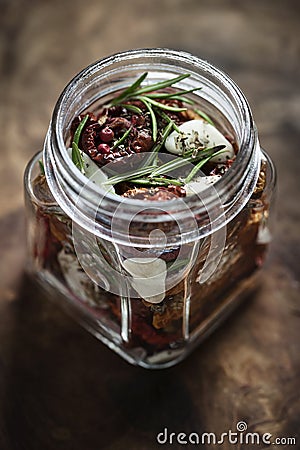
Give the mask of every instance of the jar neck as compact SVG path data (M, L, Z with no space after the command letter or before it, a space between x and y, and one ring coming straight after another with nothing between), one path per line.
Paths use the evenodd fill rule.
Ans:
M44 151L45 172L51 192L63 210L82 227L101 237L123 243L128 234L128 229L124 230L124 223L137 224L136 230L142 223L152 224L154 230L158 223L168 223L168 240L174 244L191 241L198 239L220 228L237 215L249 199L254 189L259 172L260 152L257 133L247 101L237 85L225 74L208 63L187 53L164 49L140 49L117 54L92 64L77 75L65 88L56 105L45 142ZM128 86L147 70L147 83L153 83L189 72L189 77L177 84L178 89L191 89L201 86L200 97L218 110L227 118L234 131L239 149L235 162L216 184L202 192L200 200L198 194L168 202L151 202L151 212L149 202L121 197L107 193L86 178L70 161L66 148L66 144L71 123L74 117L96 104L113 97L114 93ZM130 237L132 245L150 247L149 240L133 231ZM200 217L205 215L209 217L209 221L195 221L195 217ZM114 220L116 212L121 221ZM114 221L114 232L110 225Z

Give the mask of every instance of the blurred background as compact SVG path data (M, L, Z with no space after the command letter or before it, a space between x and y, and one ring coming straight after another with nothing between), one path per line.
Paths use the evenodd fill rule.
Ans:
M225 431L239 419L248 419L254 431L257 422L261 431L299 437L300 417L299 376L300 372L299 339L299 264L300 82L300 3L296 0L154 0L80 0L0 0L1 115L0 182L0 449L89 449L156 448L155 437L163 424L186 431ZM249 100L259 132L262 146L268 151L277 166L279 178L276 230L265 274L265 287L251 305L238 313L186 362L159 375L130 367L52 306L40 300L42 295L23 274L25 255L22 176L27 161L41 148L56 100L64 87L75 74L91 62L118 51L145 47L166 47L188 51L212 63L227 72L238 84Z

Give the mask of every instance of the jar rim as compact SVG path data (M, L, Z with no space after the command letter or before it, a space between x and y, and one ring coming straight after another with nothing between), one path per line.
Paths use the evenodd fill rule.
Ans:
M256 183L259 171L259 147L256 128L254 124L251 111L245 96L235 82L225 73L211 64L187 52L162 48L148 48L131 50L114 54L91 64L81 71L70 81L61 94L56 104L45 143L44 152L45 171L50 190L64 211L74 219L90 228L90 219L83 209L78 213L74 194L78 195L80 189L88 179L70 162L64 138L64 117L72 99L73 105L76 100L80 100L81 92L86 91L94 83L99 73L111 72L128 66L132 67L143 59L143 66L158 69L159 65L168 66L179 73L183 66L190 68L189 72L196 78L200 76L209 78L219 88L219 94L223 93L225 98L230 102L242 125L238 152L234 163L231 167L214 186L214 190L207 188L201 193L206 207L216 208L215 197L217 196L223 206L220 216L214 223L213 230L222 227L240 211L250 198ZM149 205L148 201L126 198L106 193L105 211L110 216L120 203L126 206L132 214ZM151 201L151 208L159 208L164 203L168 203L168 211L173 214L173 218L182 217L182 199L175 199L171 202ZM194 194L184 198L186 206L196 214L200 207L198 194ZM103 195L103 189L91 183L88 189L91 196ZM212 230L211 225L209 230L203 228L198 230L200 235L209 234ZM103 228L95 229L93 224L93 232L99 235L103 234ZM74 193L67 196L65 191L70 189ZM80 110L86 110L87 104L82 104ZM162 221L169 219L166 217L161 217ZM90 99L90 105L95 101Z

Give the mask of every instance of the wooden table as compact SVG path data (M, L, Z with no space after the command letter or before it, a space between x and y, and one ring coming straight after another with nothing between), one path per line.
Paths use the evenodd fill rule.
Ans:
M275 437L295 437L298 445L273 445L273 448L300 448L300 352L299 253L300 93L299 85L300 67L300 7L297 1L253 1L249 2L222 0L218 2L190 0L115 1L43 0L1 0L1 130L0 187L1 197L0 220L0 450L44 450L155 449L160 447L155 438L166 426L170 432L213 432L219 435L229 430L236 431L237 421L246 421L250 432L270 433ZM271 155L278 169L279 183L275 234L264 275L264 285L261 291L244 305L210 338L183 363L168 370L152 372L130 366L85 331L56 306L24 273L25 259L24 218L22 191L22 175L26 162L42 146L52 109L60 92L72 76L89 63L101 57L123 49L156 46L184 49L209 60L226 71L241 87L250 101L263 145ZM202 446L202 448L250 449L267 446L227 444ZM183 448L178 443L165 448Z

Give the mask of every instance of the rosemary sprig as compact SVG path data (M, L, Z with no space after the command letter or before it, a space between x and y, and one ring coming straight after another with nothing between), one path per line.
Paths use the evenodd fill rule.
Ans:
M71 153L72 160L76 167L83 173L85 173L84 168L84 163L82 153L78 145L81 133L87 121L89 116L87 114L82 120L78 126L75 132L74 137L72 144L72 155Z
M160 186L163 185L167 186L172 185L182 186L190 182L202 167L214 156L218 155L224 151L220 150L212 153L207 157L200 160L193 168L183 182L179 179L175 179L164 177L160 177L154 176L155 173L158 174L158 170L153 172L146 178L134 179L129 180L135 184ZM173 168L171 164L167 167L166 167L168 163L159 167L163 169L162 173L164 174L174 169L175 161L174 162ZM189 162L185 160L190 159L191 158L182 159L182 165L176 165L176 168L181 167ZM221 147L226 147L224 146L218 146Z
M217 154L221 153L221 150L220 152L214 153L214 154L209 156L206 158L199 161L194 167L189 174L185 179L185 184L189 183L198 172L211 158Z
M146 107L151 117L152 133L153 141L156 143L158 135L158 127L156 115L159 111L164 110L175 112L185 111L188 109L168 105L160 102L154 99L168 99L179 100L188 104L194 104L194 102L183 95L191 93L202 88L198 88L169 93L167 92L156 92L156 91L170 87L182 80L190 76L190 74L184 74L171 79L149 85L148 86L140 87L143 82L149 73L145 72L136 81L110 102L110 106L120 104L127 109L142 115L142 110L136 106L124 103L130 100L137 100L142 102ZM173 128L179 130L174 123ZM118 143L114 148L121 143Z
M173 126L173 121L170 121L164 129L163 131L160 139L152 149L151 154L148 158L146 158L144 162L144 166L148 166L153 164L157 165L157 157L158 153L164 144Z
M161 136L160 142L156 144L157 145L153 147L152 152L157 153L161 148L165 142L165 141L169 134L173 126L173 122L174 123L170 118L170 121L164 129Z
M134 105L126 104L122 103L119 105L130 111L134 112L138 114L142 114L142 110L138 107Z
M170 106L156 101L148 96L135 96L134 99L140 100L140 101L149 103L158 108L164 109L170 111L177 112L186 111L187 109L188 108L183 108Z
M127 172L123 174L114 175L107 180L104 184L115 184L122 181L128 180L128 173L130 177L132 173L134 173L134 176L144 175L148 173L153 169L157 167L157 155L164 143L171 130L174 122L170 119L170 121L164 129L159 140L157 142L152 149L150 154L145 158L144 157L142 168L139 170L144 170L141 174L136 170L133 172Z
M187 90L183 90L176 92L178 93L162 92L161 93L159 92L149 93L147 96L151 98L163 98L161 99L167 98L171 98L178 95L183 96L189 93L192 93L198 90L200 90L203 88L201 87L197 88L195 88Z
M135 95L139 95L147 93L153 91L166 88L171 86L186 78L190 76L190 74L184 74L177 77L167 80L153 84L137 90L135 91Z
M165 112L161 110L157 110L158 114L169 123L171 123L174 130L178 132L179 133L181 132L179 128L176 124Z
M119 104L122 101L126 99L137 89L147 76L148 74L148 72L146 72L140 76L135 82L126 89L118 96L113 99L110 103L112 106L115 105Z
M209 148L199 151L196 156L193 155L194 149L189 150L183 158L177 158L166 163L161 165L162 166L156 167L151 173L151 177L156 176L161 174L165 174L169 172L185 166L185 165L190 164L199 160L199 159L203 160L206 157L210 158L215 155L225 147L224 145L221 145Z
M75 165L83 174L85 173L84 168L84 164L82 155L80 150L78 146L74 141L72 144L72 150L71 157L72 155L72 160Z
M113 185L125 181L129 181L137 185L163 186L174 185L182 186L192 180L199 171L213 156L217 155L223 151L224 145L215 146L210 148L202 148L198 147L188 149L181 157L163 164L159 162L158 154L170 133L173 129L180 133L180 129L165 111L176 112L180 112L188 110L184 107L172 106L161 102L160 100L177 100L187 104L194 104L194 101L185 96L202 88L182 90L175 92L157 92L160 90L170 87L189 76L189 74L180 75L174 78L142 87L141 85L149 73L145 72L130 86L123 91L111 101L109 106L120 105L128 110L138 114L143 114L142 109L135 105L128 104L128 100L136 100L141 102L146 108L151 119L152 133L152 138L155 144L152 149L150 154L143 161L142 167L127 172L122 174L113 175L102 184L107 185ZM79 143L80 137L89 116L87 115L82 119L75 132L72 144L72 161L84 174L84 162L82 152L79 148ZM167 174L175 170L192 163L192 167L185 179L179 178L168 177ZM130 126L118 140L116 140L111 148L113 150L123 144L131 132L132 128ZM213 121L202 111L196 108L193 110L214 127ZM168 124L161 130L158 129L158 121L157 116L159 116Z
M157 166L151 166L143 167L139 169L137 169L121 174L109 178L102 184L107 185L111 185L116 184L123 181L128 181L132 179L133 178L145 175L149 173L153 169Z
M198 90L200 90L203 88L201 87L197 88L196 88L188 90L184 90L174 93L163 92L159 93L149 93L147 96L147 97L155 99L155 98L164 99L173 99L177 97L181 97L185 103L187 99L184 96L187 94L192 93ZM190 102L194 103L193 101Z
M177 158L166 163L158 167L154 160L157 156L157 153L152 153L148 159L147 159L142 168L133 170L122 174L111 177L102 184L109 185L116 184L123 181L130 181L139 184L152 184L152 182L157 184L160 181L165 184L164 180L167 178L159 177L159 175L165 175L168 173L184 166L200 160L204 160L203 165L212 157L218 154L226 146L220 145L199 151L196 156L192 155L195 149L190 150L185 157ZM169 123L166 128L171 128L173 123ZM182 186L182 182L172 179L172 181L177 182ZM138 178L146 175L148 178ZM197 168L196 173L197 173L201 166ZM170 182L167 184L175 184Z
M114 144L112 148L112 150L113 150L124 142L130 133L132 129L132 127L131 127L125 132L124 133Z
M165 186L173 185L178 186L183 186L184 182L178 179L174 179L165 177L149 177L145 178L131 179L130 182L136 184L145 185L160 186L164 185Z

